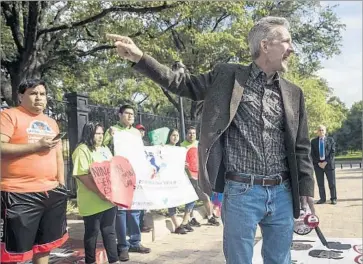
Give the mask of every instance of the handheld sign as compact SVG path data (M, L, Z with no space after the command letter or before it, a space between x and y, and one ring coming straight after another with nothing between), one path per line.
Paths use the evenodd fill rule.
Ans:
M193 179L198 179L198 173L199 169L198 162L198 151L197 147L191 147L187 152L186 158L187 168L190 174Z
M162 127L148 132L148 135L153 146L154 145L159 145L166 144L168 135L170 130L170 129L166 127Z
M111 161L105 161L101 163L95 162L91 166L90 170L97 187L102 194L112 202L119 206L130 208L133 200L134 191L136 183L135 173L130 163L126 158L119 156L114 156Z

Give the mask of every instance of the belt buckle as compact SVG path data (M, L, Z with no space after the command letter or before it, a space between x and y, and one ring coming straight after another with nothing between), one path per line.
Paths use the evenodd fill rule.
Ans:
M250 186L253 186L254 184L254 176L252 175L250 175Z

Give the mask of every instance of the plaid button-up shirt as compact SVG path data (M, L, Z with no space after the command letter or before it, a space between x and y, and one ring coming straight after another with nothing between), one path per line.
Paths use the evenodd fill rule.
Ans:
M227 172L236 172L249 174L270 176L281 172L288 171L287 160L285 152L284 123L284 110L280 91L279 78L278 74L275 75L271 84L267 84L266 74L254 63L252 63L252 68L248 79L246 83L242 99L232 123L226 131L224 141L225 146L224 161Z

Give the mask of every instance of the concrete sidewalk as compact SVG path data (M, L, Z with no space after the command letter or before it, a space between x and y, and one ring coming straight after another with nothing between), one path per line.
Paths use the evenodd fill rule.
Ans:
M194 232L183 235L170 234L170 231L165 231L170 223L161 217L155 217L155 232L160 234L155 234L156 240L152 243L152 233L143 234L142 240L144 245L152 248L152 252L145 255L130 253L130 263L138 263L159 264L166 263L170 264L187 263L203 264L207 263L220 264L225 263L222 250L222 226L218 227L203 225L199 228L195 228ZM362 169L337 169L337 186L338 204L333 206L329 203L321 205L315 205L316 212L320 219L320 226L322 231L327 238L331 237L342 238L362 238ZM72 240L83 240L83 224L82 220L76 220L74 221L69 221L69 233ZM315 197L318 201L318 187L314 188L316 193ZM256 235L256 240L261 239L260 230ZM326 182L327 196L329 199L329 192L327 183Z

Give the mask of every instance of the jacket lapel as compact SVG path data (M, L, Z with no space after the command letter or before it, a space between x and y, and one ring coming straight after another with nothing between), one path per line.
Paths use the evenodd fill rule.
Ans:
M286 82L281 78L280 81L280 85L281 93L284 109L285 115L285 119L286 123L285 126L289 126L290 127L294 122L294 114L292 106L293 97L292 99L292 93L288 86Z
M241 100L244 90L244 86L249 76L250 70L251 70L251 66L247 67L239 66L236 71L235 74L235 78L230 103L230 122L232 121L235 115Z
M292 129L293 129L295 120L294 119L294 114L292 106L292 100L293 102L292 94L291 90L289 86L285 81L284 79L280 78L280 86L282 101L283 101L285 120L285 131L286 135L285 135L287 142L287 146L294 146L294 140L292 140L292 134L293 136Z

